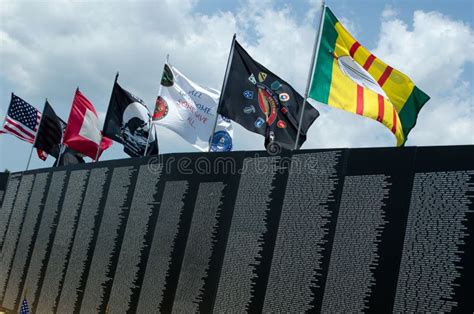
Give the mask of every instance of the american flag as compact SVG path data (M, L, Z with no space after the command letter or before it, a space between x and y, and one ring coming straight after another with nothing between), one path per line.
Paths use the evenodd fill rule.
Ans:
M36 135L41 117L41 113L35 108L17 96L12 93L12 97L3 128L0 133L8 133L16 136L22 140L33 143Z
M30 312L28 303L26 298L24 298L21 304L21 305L20 309L19 314L29 314Z

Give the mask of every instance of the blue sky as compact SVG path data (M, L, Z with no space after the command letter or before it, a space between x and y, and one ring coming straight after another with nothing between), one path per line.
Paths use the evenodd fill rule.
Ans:
M247 0L231 1L201 0L135 1L35 1L2 0L0 7L0 115L3 121L12 91L41 110L46 96L61 118L66 120L76 85L92 101L103 118L109 99L115 72L120 71L120 83L152 106L156 97L163 62L168 52L174 66L195 81L220 90L232 34L237 33L238 39L255 58L303 92L319 15L320 0L294 1ZM474 4L468 0L357 1L346 0L325 2L358 40L380 58L408 75L432 97L420 114L419 121L409 138L408 145L440 145L473 144L473 52L474 46L473 20ZM312 127L305 148L394 146L393 135L376 122L311 102L322 114ZM21 170L25 168L31 146L9 135L0 135L0 169ZM168 130L158 128L161 152L196 152L193 147ZM235 125L235 149L240 150L263 150L263 139ZM120 144L116 143L103 155L103 159L127 158ZM42 162L34 153L31 168L50 167L54 157Z

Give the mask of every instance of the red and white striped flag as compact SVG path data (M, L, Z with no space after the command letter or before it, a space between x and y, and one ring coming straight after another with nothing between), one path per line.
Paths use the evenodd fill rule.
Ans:
M12 93L12 97L5 120L3 127L0 131L0 133L8 133L13 135L26 142L33 143L36 135L41 117L41 113L34 107Z

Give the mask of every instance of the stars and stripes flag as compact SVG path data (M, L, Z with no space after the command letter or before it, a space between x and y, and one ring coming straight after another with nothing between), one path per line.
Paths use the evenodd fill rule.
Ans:
M29 314L30 312L28 303L26 298L24 298L21 304L21 305L20 309L19 314Z
M34 107L12 93L12 97L5 120L3 127L0 131L0 133L8 133L13 135L26 142L33 143L36 135L41 117L41 113Z

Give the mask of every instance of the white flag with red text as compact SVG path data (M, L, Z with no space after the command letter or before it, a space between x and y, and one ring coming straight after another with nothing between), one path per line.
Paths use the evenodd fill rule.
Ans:
M165 64L160 89L152 119L153 123L163 126L173 131L178 134L195 147L202 151L209 151L209 142L216 118L219 99L219 91L199 85L190 80L175 68L169 64ZM232 150L232 127L229 119L219 117L215 132L212 138L211 151L228 151Z

